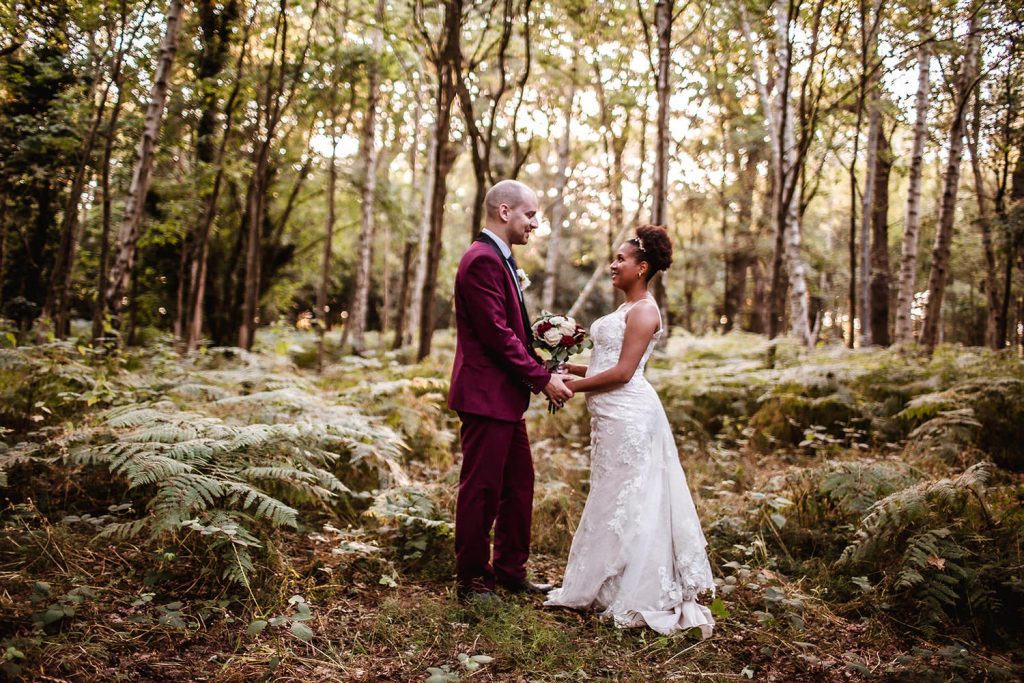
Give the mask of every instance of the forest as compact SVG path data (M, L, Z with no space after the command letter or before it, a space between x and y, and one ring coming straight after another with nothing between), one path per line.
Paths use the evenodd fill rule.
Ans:
M1024 678L1024 150L1024 7L1019 0L607 0L6 0L0 7L0 671L12 680L511 680L1009 681ZM714 636L665 637L514 598L490 608L460 605L454 594L453 518L460 471L459 417L445 406L455 347L453 286L459 258L485 224L484 193L502 178L526 182L540 197L540 227L515 254L528 279L527 309L567 313L586 326L622 302L607 273L615 249L642 223L667 226L675 261L652 285L668 329L646 370L665 407L707 538L716 583ZM590 417L581 398L552 415L536 397L527 415L536 472L531 573L557 584L588 492Z

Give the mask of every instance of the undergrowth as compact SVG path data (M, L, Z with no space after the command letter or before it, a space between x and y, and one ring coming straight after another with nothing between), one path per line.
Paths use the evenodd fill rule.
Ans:
M1022 446L1024 363L1000 353L943 347L930 357L913 348L802 351L794 345L742 334L703 338L676 336L651 361L649 375L662 396L710 545L719 591L716 636L705 642L616 629L586 614L543 611L521 599L489 612L460 607L453 597L452 523L458 480L458 418L445 408L451 341L442 335L435 356L414 366L400 353L347 357L331 346L324 375L309 372L316 337L275 328L256 353L214 347L185 360L163 345L124 351L60 342L0 351L0 486L6 499L0 539L0 649L5 673L64 675L81 666L79 678L113 679L140 643L154 651L180 640L178 678L415 679L616 678L763 677L780 680L1008 678L1023 673L1015 646L1022 634ZM558 580L588 489L589 416L580 400L550 417L536 401L528 417L537 472L532 567L536 577ZM210 675L218 656L236 663Z

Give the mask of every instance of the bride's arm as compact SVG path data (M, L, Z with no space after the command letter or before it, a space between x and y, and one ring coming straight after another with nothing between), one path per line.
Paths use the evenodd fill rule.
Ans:
M567 363L565 365L565 371L573 375L580 377L585 377L588 370L588 366L579 364Z
M616 365L591 377L577 380L567 380L565 385L575 392L589 392L602 391L617 388L627 383L634 375L651 339L660 326L659 312L655 306L644 305L635 307L627 316L623 343L618 361Z

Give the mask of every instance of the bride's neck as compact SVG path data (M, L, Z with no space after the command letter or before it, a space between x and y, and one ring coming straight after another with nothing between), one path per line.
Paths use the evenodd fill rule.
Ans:
M648 290L646 286L638 286L634 289L624 293L626 303L635 303L648 297Z

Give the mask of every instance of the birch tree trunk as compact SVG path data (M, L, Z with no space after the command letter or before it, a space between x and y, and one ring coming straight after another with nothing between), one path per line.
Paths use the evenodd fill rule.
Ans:
M150 181L156 146L167 98L182 15L183 0L171 0L165 18L166 32L161 44L157 65L146 111L142 135L139 145L124 216L118 236L117 252L105 293L106 307L115 316L119 315L124 304L125 294L131 278L137 244L141 233L141 218Z
M553 310L557 284L557 273L561 258L561 246L560 242L565 213L564 194L568 178L571 136L571 130L576 92L576 65L574 60L565 124L565 130L559 144L557 174L555 181L555 196L550 208L550 227L551 231L547 246L546 263L542 295L542 308L549 311Z
M426 176L423 194L423 209L420 223L415 264L415 271L408 312L408 324L404 336L408 337L403 344L407 345L413 343L413 334L418 334L421 326L421 316L423 305L423 292L426 285L429 253L429 241L432 223L431 210L433 203L434 186L437 176L437 151L438 139L436 131L433 131L428 146Z
M674 7L674 0L657 0L655 7L655 23L658 45L658 70L656 76L656 88L658 103L658 111L656 119L656 155L654 175L654 189L652 197L652 224L664 225L667 218L667 182L668 160L668 108L670 93L669 79L671 64L671 32Z
M931 49L931 8L927 7L918 36L920 46L918 52L918 84L915 103L915 115L914 134L908 183L908 194L902 243L896 312L895 341L906 342L914 340L911 313L914 295L920 220L921 184L924 150L928 129L928 114Z
M932 251L932 261L928 286L928 299L921 342L932 350L941 340L942 305L946 286L951 245L953 235L956 203L960 174L960 165L963 149L967 104L975 85L978 54L980 47L978 24L978 14L974 12L969 21L969 39L967 51L963 58L956 86L955 107L950 131L949 154L945 172L944 187L936 236Z
M374 55L369 65L366 113L364 117L359 156L364 160L361 194L362 218L357 261L355 293L347 325L350 327L351 343L354 351L361 352L365 346L364 335L366 330L372 265L371 252L374 235L374 211L378 149L376 143L376 124L380 85L380 68L379 61L382 55L384 15L384 0L377 0L376 19L378 28L373 31L372 47Z
M789 84L792 71L791 55L790 20L784 2L775 2L776 19L778 72L782 83L779 93L776 109L780 118L780 179L775 190L779 193L776 218L779 224L778 232L785 231L785 256L789 287L790 332L808 347L813 344L808 317L808 295L803 257L801 253L801 227L798 214L798 201L795 186L799 181L799 168L796 162L796 147L793 128L794 112L789 90Z
M658 46L658 67L656 87L658 103L658 112L656 122L656 156L654 178L654 191L652 200L652 223L667 226L668 219L667 194L668 152L669 141L668 116L670 94L670 80L672 40L672 26L675 10L675 0L657 0L655 7L655 24ZM659 308L666 332L658 342L662 346L666 343L670 329L670 313L667 308L667 300L665 284L666 272L655 274L653 285L654 295Z

